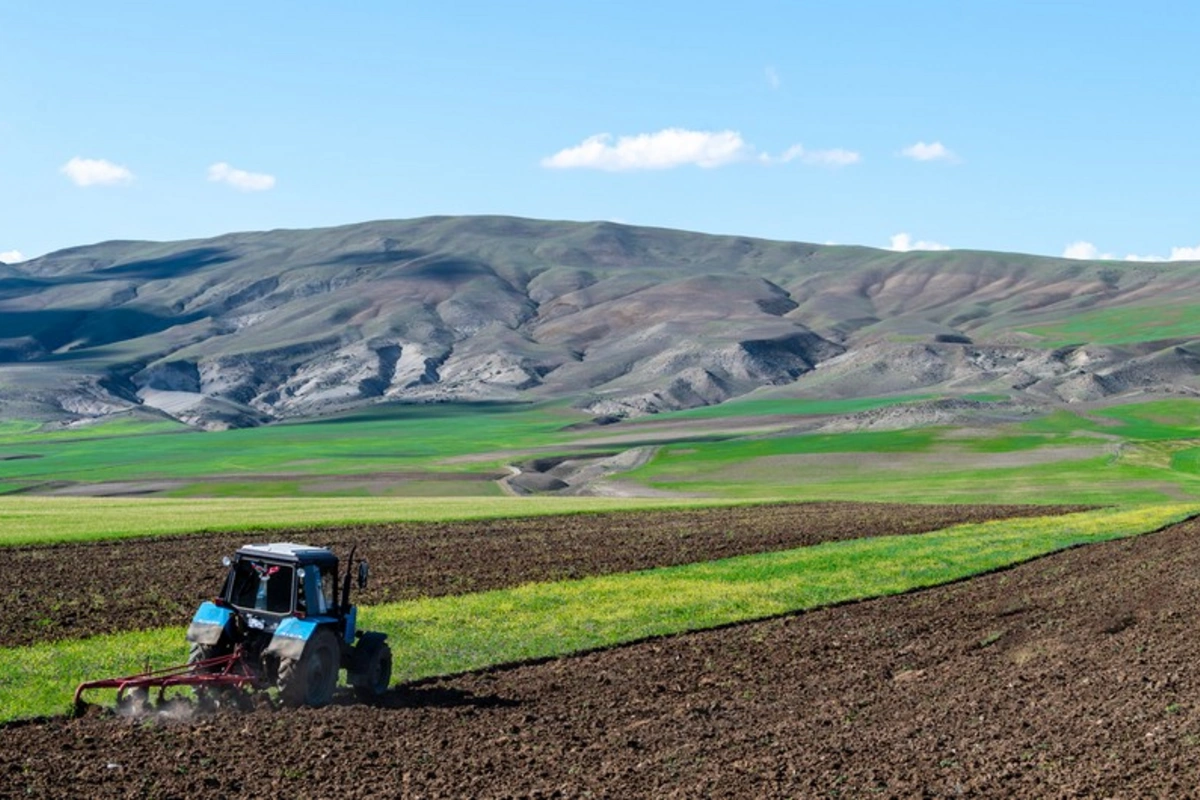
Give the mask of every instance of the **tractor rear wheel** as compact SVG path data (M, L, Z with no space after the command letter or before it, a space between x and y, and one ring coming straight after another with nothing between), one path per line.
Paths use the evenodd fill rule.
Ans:
M340 661L340 657L337 639L330 630L318 630L308 643L299 659L285 658L280 660L278 672L278 687L284 704L290 706L323 706L331 701L336 686Z
M387 692L391 681L392 665L392 656L390 648L386 643L381 642L366 653L360 670L352 679L357 695L361 701L368 702L375 701Z

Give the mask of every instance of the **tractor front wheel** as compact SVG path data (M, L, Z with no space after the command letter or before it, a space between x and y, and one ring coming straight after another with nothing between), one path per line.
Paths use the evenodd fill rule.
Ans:
M201 709L210 710L229 705L233 705L236 701L237 690L213 688L202 686L196 686L193 691ZM229 653L229 647L221 644L209 645L192 642L189 644L188 665L194 665ZM221 668L207 667L193 667L196 673L203 674L213 674L219 672Z
M303 706L319 707L327 704L331 701L336 686L340 661L338 643L333 633L327 630L318 630L308 643L301 657L297 659L287 658L281 659L278 671L278 687L284 704L292 707Z
M188 664L193 665L220 656L226 655L229 651L227 647L223 647L219 645L209 645L192 642L189 645ZM210 668L205 669L198 669L197 671L207 673L217 671Z

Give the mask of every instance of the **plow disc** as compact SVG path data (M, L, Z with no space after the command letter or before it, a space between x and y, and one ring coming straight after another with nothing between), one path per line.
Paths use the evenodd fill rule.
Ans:
M138 697L148 699L151 689L158 689L157 701L161 704L165 690L172 687L188 686L200 689L232 689L255 688L258 678L242 657L242 650L240 646L230 654L176 666L155 670L148 670L135 675L90 681L79 684L74 694L74 711L77 716L82 714L87 705L83 698L85 691L100 689L117 689L116 701L119 708L129 698Z

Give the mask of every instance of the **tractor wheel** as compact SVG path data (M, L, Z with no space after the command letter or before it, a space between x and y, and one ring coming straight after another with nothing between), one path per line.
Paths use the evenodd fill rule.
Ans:
M337 682L340 659L337 639L329 630L318 630L308 643L300 659L281 658L278 671L278 687L284 704L292 707L303 706L322 706L330 703Z
M202 710L211 711L230 704L228 694L230 690L226 690L200 686L196 686L193 691L197 702ZM191 665L220 656L225 655L229 652L228 647L220 644L210 645L190 642L187 664ZM198 674L211 674L219 670L210 667L197 669Z
M391 681L392 665L392 656L390 648L387 644L381 642L377 647L373 647L365 656L361 671L355 674L353 681L358 698L365 702L374 702L387 692Z
M220 656L225 655L229 652L227 647L223 647L219 644L215 645L209 645L192 642L189 646L189 651L187 663L190 665ZM210 669L199 670L202 672L211 672L214 670Z

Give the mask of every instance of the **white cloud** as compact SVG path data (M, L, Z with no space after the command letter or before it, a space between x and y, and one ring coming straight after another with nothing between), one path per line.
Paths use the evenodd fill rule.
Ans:
M104 159L89 159L78 157L74 157L61 167L60 171L79 187L86 187L96 185L122 185L131 183L134 179L133 173L124 166L113 163Z
M808 150L800 144L796 144L786 150L782 155L775 159L766 156L762 159L768 163L775 161L786 163L795 160L811 165L834 167L841 167L859 163L862 159L860 153L840 148L835 148L827 150Z
M7 264L14 264L25 260L25 259L21 252L16 249L12 250L0 252L0 263Z
M1062 254L1062 258L1086 260L1107 259L1112 259L1111 254L1100 254L1096 246L1090 242L1084 241L1077 241L1068 245L1064 250Z
M916 241L912 241L911 237L907 232L902 232L890 237L890 245L887 249L899 252L907 252L916 250L929 251L939 251L950 250L949 246L936 242L920 240Z
M1139 262L1200 261L1200 246L1194 247L1172 247L1169 256L1128 254L1122 260L1130 262ZM1073 259L1092 260L1118 260L1117 256L1111 253L1100 252L1094 244L1084 241L1078 241L1066 246L1061 257Z
M543 167L560 169L585 168L618 171L645 169L665 169L691 164L706 168L716 167L753 157L753 150L736 131L694 131L678 128L670 128L655 133L621 137L614 140L611 134L604 133L589 137L577 146L565 149L541 161Z
M779 89L782 83L781 78L775 67L771 66L767 66L764 71L765 77L770 88L775 89Z
M212 182L221 182L243 191L265 191L274 187L276 180L274 176L263 173L254 173L234 168L226 162L218 162L208 167L208 180Z
M928 143L920 141L901 150L902 155L911 159L919 161L938 161L959 162L959 158L956 154L947 148L939 141Z
M735 163L755 160L762 164L772 165L796 161L811 165L841 167L862 161L859 153L843 149L809 150L797 143L778 156L758 152L755 147L744 140L739 132L728 130L716 132L670 128L651 134L641 134L616 138L607 133L591 136L575 147L567 148L541 161L543 167L557 169L583 168L616 171L667 169L687 165L711 168Z

